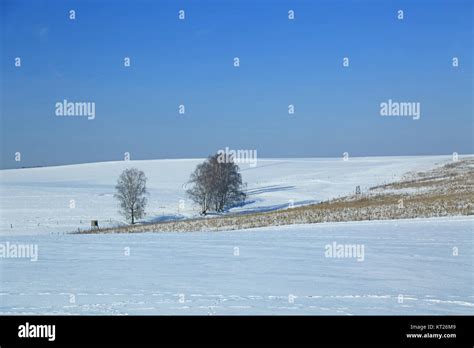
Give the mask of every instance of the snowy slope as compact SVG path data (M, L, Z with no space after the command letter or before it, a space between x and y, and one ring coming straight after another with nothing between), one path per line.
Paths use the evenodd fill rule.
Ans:
M240 231L203 233L154 233L95 235L47 235L0 237L0 243L37 243L38 259L35 263L25 259L0 259L0 314L305 314L339 315L362 314L474 314L473 271L473 218L451 218L296 225ZM359 262L353 258L338 259L325 257L325 246L334 242L364 245L364 261ZM458 250L457 256L452 252L456 246Z
M123 221L117 210L117 204L113 197L116 180L123 169L133 166L143 170L147 176L150 193L146 221L159 221L194 216L196 212L191 202L187 200L185 195L186 183L195 166L203 160L159 160L120 162L107 162L53 167L7 170L0 171L0 235L12 235L65 232L88 228L91 219L98 219L101 226L116 225ZM245 206L232 209L233 212L261 211L287 207L291 201L296 206L320 201L354 192L356 186L360 185L363 190L375 185L394 181L408 171L427 170L438 164L444 164L451 160L451 156L423 156L421 157L380 157L339 159L258 159L258 165L254 168L245 163L241 165L243 179L248 185L249 198ZM71 200L74 200L75 208L70 207ZM180 206L180 200L184 200L184 208Z

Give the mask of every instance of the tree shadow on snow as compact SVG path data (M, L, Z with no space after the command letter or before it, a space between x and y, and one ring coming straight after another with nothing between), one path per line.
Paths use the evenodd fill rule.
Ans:
M248 189L246 192L248 196L253 195L264 193L273 192L285 191L290 190L295 188L297 186L287 186L275 185L271 185L269 186L252 189Z

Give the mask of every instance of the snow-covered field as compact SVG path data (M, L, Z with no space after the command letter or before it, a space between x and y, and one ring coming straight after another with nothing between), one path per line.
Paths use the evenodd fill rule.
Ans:
M85 235L43 235L0 238L1 243L37 243L39 259L35 262L25 259L1 259L0 314L135 314L140 315L163 314L340 314L474 314L473 273L473 217L433 219L336 223L264 228L252 230L224 232L113 234ZM326 245L341 244L358 244L364 246L364 260L325 257Z
M128 167L136 167L144 171L148 178L148 185L150 193L146 221L163 221L196 215L196 211L185 195L186 183L195 166L203 160L193 160L164 160L108 162L54 167L8 170L0 170L0 235L11 234L11 235L61 232L67 232L89 228L90 220L97 219L101 227L118 225L124 219L117 213L118 206L113 196L117 179L121 172ZM406 172L426 170L440 164L444 164L452 160L451 156L423 156L419 157L378 157L341 159L259 159L256 167L251 167L247 164L241 164L242 178L248 185L248 201L246 205L232 209L232 212L255 212L287 207L291 202L295 206L313 203L354 192L357 185L363 190L376 185L395 181ZM181 199L185 204L180 206Z
M150 194L147 222L193 216L195 212L185 196L185 183L199 160L158 160L152 161L113 162L42 168L0 171L0 247L26 245L38 247L38 259L0 257L0 314L393 314L474 314L473 267L473 236L474 218L470 217L316 224L272 227L239 231L214 232L72 235L65 232L88 227L91 219L98 219L102 226L117 224L121 221L113 195L116 179L124 168L134 166L146 172ZM297 206L352 193L357 185L364 189L396 180L406 172L427 170L450 161L450 156L438 157L393 157L337 159L303 159L259 160L257 168L242 166L243 180L248 183L249 203L232 211L262 211L285 207L292 201ZM326 245L353 244L364 248L363 261L352 258L330 258L325 256ZM184 208L178 203L184 199Z

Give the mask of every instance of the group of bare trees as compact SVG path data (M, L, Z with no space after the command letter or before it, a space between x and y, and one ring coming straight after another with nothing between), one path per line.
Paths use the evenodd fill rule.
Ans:
M192 201L200 207L200 213L204 215L211 211L222 212L231 207L243 202L246 197L239 168L234 162L233 157L227 156L224 160L217 154L207 158L203 163L199 164L191 175L189 183L193 186L186 191ZM116 194L113 196L119 201L120 207L120 212L131 224L135 223L137 219L144 218L148 192L146 186L147 179L143 171L133 168L129 168L124 170L119 177L116 187Z
M244 186L242 182L241 174L239 172L239 168L234 162L232 157L227 157L223 162L217 153L216 155L208 157L206 161L198 165L195 170L191 175L190 182L193 186L187 191L188 196L200 207L201 214L205 215L210 211L221 212L230 207L244 201L246 196L243 190Z

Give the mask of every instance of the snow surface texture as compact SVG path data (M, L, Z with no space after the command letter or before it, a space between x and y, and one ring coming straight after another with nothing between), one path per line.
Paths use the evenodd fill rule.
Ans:
M163 160L107 162L53 167L7 170L0 171L0 235L11 235L68 232L90 228L90 220L98 220L101 227L116 226L123 222L123 218L118 214L118 205L113 196L117 179L121 172L128 167L135 167L144 171L148 179L148 186L150 193L146 221L164 221L196 216L198 212L185 195L186 183L195 166L203 160ZM452 161L451 156L422 156L420 157L379 157L339 159L259 159L256 168L244 163L240 165L243 179L248 185L248 200L244 206L233 208L230 212L255 212L285 208L292 204L296 206L314 203L353 193L359 184L363 192L373 186L394 182L408 171L423 171ZM180 200L184 200L184 207L180 204Z
M0 259L0 314L127 314L140 315L163 314L280 314L319 314L323 315L378 314L474 314L472 254L474 217L452 217L448 218L336 223L272 227L241 231L217 232L72 235L55 234L30 236L0 237L0 243L37 243L39 260L19 259ZM341 244L358 244L364 246L364 261L359 262L354 258L325 258L325 246L334 242Z
M0 314L317 314L473 314L473 218L467 217L296 225L227 232L164 233L72 235L63 233L88 227L91 219L98 219L101 226L116 225L121 221L113 195L117 178L123 169L134 166L146 172L150 194L147 222L194 216L196 212L185 196L185 184L194 168L202 160L157 160L152 161L112 162L54 167L0 171L0 244L33 244L39 246L37 262L24 258L0 258ZM408 171L424 171L451 161L451 156L437 157L394 157L335 159L299 159L259 160L257 167L241 166L244 181L248 183L249 197L247 204L230 210L234 212L262 211L287 207L291 200L297 206L353 193L358 184L364 192L369 187L395 181ZM325 258L325 246L334 243L364 245L364 262L353 258ZM185 200L184 208L178 206L181 199ZM70 207L72 199L76 207Z

